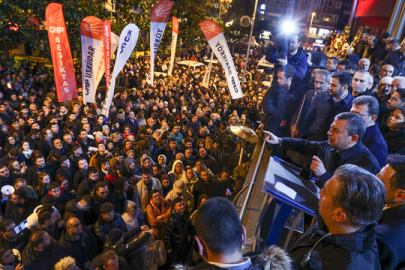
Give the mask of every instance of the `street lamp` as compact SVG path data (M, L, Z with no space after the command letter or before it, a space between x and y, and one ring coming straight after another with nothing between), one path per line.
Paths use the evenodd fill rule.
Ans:
M314 12L312 12L311 17L310 24L306 40L306 47L308 47L308 37L310 30L310 29L312 26L313 18L315 17L316 13Z

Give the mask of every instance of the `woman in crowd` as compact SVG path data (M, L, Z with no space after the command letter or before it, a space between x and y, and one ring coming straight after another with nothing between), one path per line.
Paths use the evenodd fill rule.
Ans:
M387 127L382 133L387 144L389 153L405 154L405 107L401 107L391 112L389 119L387 123Z
M146 224L146 222L143 214L142 211L134 201L128 200L124 208L124 212L122 215L122 217L126 224L129 231L135 228L137 228L141 226Z

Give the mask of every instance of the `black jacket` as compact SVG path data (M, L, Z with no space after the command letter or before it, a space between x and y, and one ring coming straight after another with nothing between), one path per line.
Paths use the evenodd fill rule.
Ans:
M189 229L189 220L190 216L186 208L186 210L182 216L176 209L172 209L172 213L168 220L166 227L164 240L165 246L167 250L175 249L182 246L186 245L188 241Z
M84 195L89 194L93 191L94 191L95 186L97 182L92 182L91 180L87 179L83 180L78 186L76 194L76 198L80 200Z
M65 257L65 254L63 250L56 241L52 239L51 244L47 247L41 252L35 251L32 245L30 244L27 245L22 254L22 262L25 270L53 270L56 263L61 259Z
M38 178L38 174L42 172L45 173L47 173L50 177L51 181L55 180L54 179L54 175L55 171L51 166L47 165L42 168L38 168L37 165L32 165L34 166L29 167L27 171L27 185L31 185L31 186L35 187L39 185Z
M327 235L329 230L319 217L319 223L307 230L298 240L293 246L290 251L290 255L293 261L293 269L313 269L332 270L353 269L360 270L381 269L378 246L376 239L377 229L377 224L373 223L367 226L361 231L349 234L333 234L325 237L319 244L315 246L316 243L321 237ZM308 262L307 267L302 267L301 262L303 258L310 250L314 245L315 247Z
M38 205L38 200L34 198L27 197L23 205L16 205L11 202L10 199L7 201L5 213L5 217L8 218L12 219L15 223L17 225L19 224L26 219L27 219L28 216L32 214L34 210ZM20 206L22 209L21 213L20 211Z
M149 238L151 236L149 232L145 232L141 237L137 238L138 239L134 241L130 241L138 234L142 232L140 227L136 228L135 228L130 231L124 233L124 238L123 242L118 244L114 245L106 241L105 246L103 252L105 252L109 250L112 250L116 252L118 256L121 256L125 258L130 265L131 265L135 264L134 263L130 261L135 258L134 253L141 247L142 247Z
M97 217L96 213L92 210L86 212L78 208L77 204L78 200L73 199L69 201L68 201L65 206L65 211L63 216L63 220L66 222L69 218L74 217L78 218L82 224L83 226L87 226L93 224L97 221Z
M84 269L84 265L86 261L91 261L95 258L96 254L97 245L96 240L94 236L89 229L83 226L83 230L80 236L80 240L75 240L70 236L66 230L64 230L61 237L58 242L64 251L66 255L75 258L76 264L79 268Z
M322 141L327 139L327 132L333 122L336 115L343 112L349 112L351 108L354 97L350 93L342 100L337 103L335 103L332 97L328 91L315 95L311 102L310 106L307 113L304 118L301 127L300 136L309 140L316 141Z
M120 215L116 214L115 214L112 221L105 221L100 215L95 225L95 233L98 239L100 239L103 243L107 239L109 232L114 228L119 228L125 232L127 232L127 226L123 219L122 219Z
M43 204L48 203L57 208L61 215L63 216L65 208L65 205L72 197L71 193L70 193L62 188L60 188L61 195L57 198L50 195L49 192L41 199L41 204Z
M212 181L211 179L208 183L206 183L202 180L201 180L194 184L193 189L193 194L194 198L199 198L200 195L204 194L208 196L209 198L216 197L225 197L226 193L226 186L220 183Z
M103 199L98 196L94 190L91 194L95 201L95 203L93 209L99 216L100 212L99 210L101 205L106 202L110 202L114 207L114 212L117 213L121 213L120 205L119 201L115 195L110 193L108 195L106 199Z
M381 170L378 162L374 155L365 147L361 141L360 141L355 145L348 149L339 153L335 151L332 147L328 145L327 141L321 142L316 142L300 139L293 139L285 137L282 143L283 148L292 150L311 157L314 155L318 156L323 155L321 159L325 166L326 172L314 183L322 189L327 180L329 180L336 169L342 165L347 164L353 164L363 168L372 173L376 174Z
M397 256L397 260L396 264L400 264L402 261L402 265L405 265L405 251L404 247L405 237L405 205L401 205L403 206L391 207L384 210L378 222L378 235L382 237L391 247L395 252Z
M266 115L265 128L270 131L274 133L278 136L286 135L285 133L286 127L280 127L282 121L287 119L287 110L290 110L287 107L287 102L288 92L286 88L277 86L274 86L269 89L264 97L263 102L263 110Z
M405 129L399 130L391 130L387 128L383 129L382 134L387 144L388 148L388 153L391 154L401 154L401 155L405 154Z

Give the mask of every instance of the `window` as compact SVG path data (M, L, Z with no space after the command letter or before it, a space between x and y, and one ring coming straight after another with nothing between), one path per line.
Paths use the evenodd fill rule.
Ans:
M341 9L341 4L343 4L339 1L335 2L335 8L337 9Z
M334 16L330 15L323 15L323 16L322 20L326 22L334 22Z
M329 1L328 6L328 7L332 7L333 3L333 1Z

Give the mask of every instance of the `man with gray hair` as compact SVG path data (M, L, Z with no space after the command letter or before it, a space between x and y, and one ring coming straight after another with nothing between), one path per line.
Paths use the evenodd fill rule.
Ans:
M379 244L376 239L377 227L377 221L383 210L386 196L383 183L371 173L355 165L346 164L336 170L332 178L328 180L320 191L318 224L314 225L303 234L293 246L290 251L294 269L327 269L331 270L338 269L381 269L380 263Z
M354 99L352 107L350 112L357 114L361 116L365 122L367 127L362 141L363 143L377 159L380 167L384 167L388 156L388 149L387 144L376 122L379 112L379 105L377 99L371 96L361 96Z
M391 86L392 84L391 91L391 95L392 95L394 91L400 88L405 88L405 77L403 76L396 76L392 78L394 79L393 80Z
M371 64L369 59L365 58L363 58L359 60L358 67L359 70L369 71L370 65Z
M292 135L296 136L299 134L300 126L305 121L299 121L305 119L305 116L311 104L313 97L319 93L327 91L328 87L329 79L330 81L331 73L327 70L320 70L319 68L315 74L314 81L314 89L306 92L301 102L301 106L297 109L291 120L290 125L290 130ZM301 108L302 105L302 110ZM298 118L298 123L297 121Z
M366 129L366 125L362 117L357 114L346 112L338 114L327 133L328 137L328 141L317 142L300 139L294 139L286 137L280 138L269 132L269 134L265 140L268 144L278 144L285 149L291 150L312 157L312 162L310 167L314 174L318 179L315 183L318 187L322 188L327 181L338 167L345 164L355 164L375 174L379 173L380 167L377 160L371 152L364 146L362 142Z

